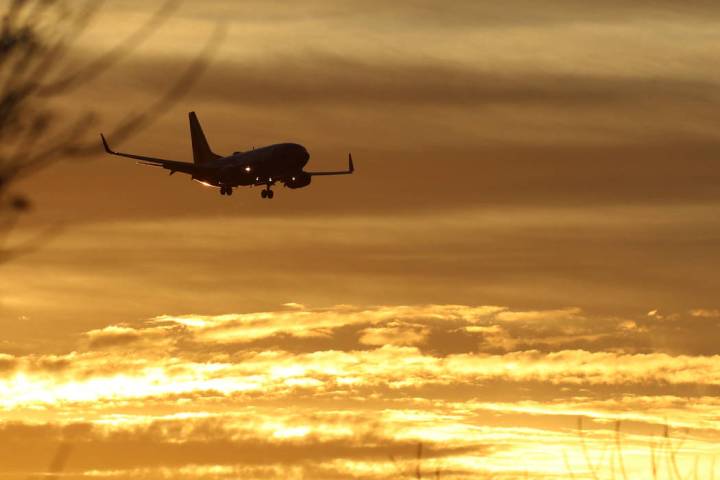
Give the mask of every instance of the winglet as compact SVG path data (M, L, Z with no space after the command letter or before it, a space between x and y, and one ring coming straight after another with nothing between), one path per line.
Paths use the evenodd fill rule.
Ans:
M105 151L110 154L114 154L117 152L112 151L109 146L107 141L103 134L102 133L100 134Z
M352 174L354 171L354 166L353 162L352 155L353 154L349 153L349 168L348 172Z

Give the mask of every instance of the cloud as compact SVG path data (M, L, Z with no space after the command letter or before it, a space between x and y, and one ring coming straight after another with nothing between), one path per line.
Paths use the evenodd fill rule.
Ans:
M491 69L484 69L472 64L460 65L439 61L396 61L356 59L320 52L309 52L304 54L226 64L225 70L210 72L202 82L199 95L215 101L238 100L247 105L278 108L299 106L328 107L366 107L370 105L383 105L383 109L437 107L470 109L497 106L556 106L558 110L612 106L632 111L654 99L675 93L679 106L685 101L713 100L716 96L712 90L714 82L670 77L661 81L640 75L618 75L577 72L558 73L536 72L529 76L516 75ZM137 64L132 67L148 88L161 90L165 83L152 67L157 67L157 59L148 59L146 63ZM182 71L182 60L162 59L163 70Z
M373 346L392 345L405 346L422 344L426 341L431 329L421 325L417 325L399 324L395 322L391 322L385 327L368 328L361 331L361 337L358 339L361 344Z
M396 329L394 333L409 335L419 341L429 331L420 324L413 325L413 322L431 323L436 322L477 322L503 309L495 306L426 305L418 307L402 306L385 306L365 309L349 306L340 306L328 309L294 309L286 311L214 316L163 316L156 320L159 324L174 323L187 327L197 340L218 344L237 343L249 343L261 339L281 335L298 338L319 337L329 337L334 329L351 326L377 325L382 324L382 329L368 329L364 331L367 339L374 338L379 339L383 331L390 333L389 329ZM367 345L378 345L374 342Z
M0 401L6 421L0 425L0 441L21 455L0 456L0 472L29 472L59 445L71 445L68 474L115 478L197 478L213 472L219 478L242 474L286 478L290 471L320 478L383 478L392 464L387 456L398 456L401 467L413 469L411 460L418 442L424 443L427 462L469 478L488 468L514 475L518 456L533 458L532 468L539 476L563 467L557 452L573 450L578 443L573 429L579 416L585 417L591 446L614 440L614 421L627 423L629 445L644 445L666 422L693 430L688 444L698 453L709 447L720 428L714 416L720 379L714 372L719 355L673 354L657 349L639 353L636 345L684 326L689 333L707 318L672 313L660 320L642 315L637 318L599 317L574 307L538 310L491 306L429 304L367 307L347 305L319 308L295 305L272 311L218 315L165 315L143 322L118 324L90 330L79 338L77 347L64 354L3 355L2 360L10 367L0 371ZM583 350L576 345L595 345L595 350ZM542 453L532 449L544 444Z
M4 372L11 371L15 368L16 364L16 359L11 355L4 354L0 354L0 373Z
M598 146L699 143L715 143L718 133L708 126L716 99L716 78L707 72L707 65L717 54L712 38L709 6L678 9L667 3L631 7L615 1L616 8L573 2L542 8L526 1L500 7L467 2L441 14L425 2L400 2L394 7L371 8L320 2L290 6L279 16L276 6L216 3L191 8L153 38L147 47L122 66L123 76L113 76L81 95L100 104L111 119L130 104L143 104L167 88L166 72L180 72L212 24L212 12L237 21L220 59L193 89L193 102L206 112L202 118L217 125L235 124L249 144L268 137L268 131L300 138L313 145L333 145L340 150L372 137L374 158L383 151L411 151L414 155L428 157L429 149L440 148L435 155L447 162L454 156L443 153L462 146L473 159L496 156L477 152L490 146L587 147L588 151L572 157L575 163ZM108 16L89 39L88 50L108 43L107 26L131 28L137 17L121 22L122 15ZM169 135L152 134L155 141L169 147L178 141ZM580 161L583 167L601 168L604 162ZM669 41L673 34L685 38L684 42ZM643 178L635 178L634 189L642 187ZM287 12L301 10L296 17Z
M720 310L712 309L696 309L691 311L691 315L694 317L697 317L709 319L716 319L720 318Z
M86 333L90 343L90 348L99 348L121 346L129 344L138 341L141 337L139 331L132 328L120 326L110 326L99 330L93 330Z
M497 320L504 322L572 322L581 318L582 311L578 308L569 308L567 309L548 311L532 311L518 312L508 311L500 312L497 316Z
M415 447L412 440L395 439L382 430L381 425L375 421L363 426L359 417L347 415L342 418L344 434L325 436L324 429L334 430L333 419L299 415L294 419L306 422L304 427L293 427L283 423L294 420L285 413L276 412L274 417L267 412L256 412L256 417L225 415L214 418L189 418L174 420L153 420L146 424L105 426L100 424L72 423L65 425L31 425L19 423L5 423L0 426L0 442L13 450L16 455L0 457L0 468L6 472L32 471L38 467L38 461L45 458L60 445L71 446L71 453L68 465L70 473L97 470L129 470L141 468L177 468L188 465L201 466L256 466L314 464L346 459L389 463L388 455L401 456ZM473 446L430 444L424 453L428 459L459 455L471 451L480 454L485 448L482 444ZM294 436L294 430L302 434Z
M371 397L378 388L401 392L427 388L467 387L472 390L490 382L511 383L536 383L577 388L584 386L618 386L635 389L647 386L687 388L714 388L720 386L720 377L711 374L718 355L681 355L659 351L638 352L665 332L676 331L682 320L656 325L645 319L633 320L633 329L625 319L612 320L589 317L576 308L545 311L513 311L507 308L448 305L361 307L345 306L212 316L162 316L141 326L112 326L88 332L88 348L61 355L33 355L8 358L14 368L5 370L0 379L1 404L9 410L67 405L71 410L85 404L107 405L169 399L187 399L200 404L213 402L218 398L239 398L260 395L276 401L301 395L317 399L332 395L350 398L355 395ZM475 338L469 349L458 354L448 350L441 342L451 343L468 335ZM337 333L353 337L340 349L332 343ZM296 341L321 341L298 350L289 347ZM273 348L259 348L263 341L275 343ZM581 349L582 345L596 346L593 350Z
M495 62L478 62L476 51L457 61L442 61L440 56L394 58L312 50L299 52L283 52L268 57L228 59L221 68L209 70L194 89L195 102L201 106L203 122L219 132L229 122L252 118L254 122L238 124L246 142L269 141L267 129L320 148L338 151L357 143L371 149L373 158L390 151L433 160L449 148L459 153L443 160L457 165L464 155L476 155L493 147L517 157L522 148L545 147L562 156L563 150L580 148L590 154L593 148L651 148L671 148L677 145L708 145L717 139L717 133L706 125L717 99L715 79L696 71L612 71L614 49L607 54L608 69L562 69L568 63L579 66L581 52L567 54L568 62L557 65L537 65L518 70ZM104 104L104 87L82 94L101 103L106 123L129 103L142 103L161 94L168 85L162 71L182 72L186 58L149 56L136 59L126 67L125 80L112 82L118 99ZM252 147L252 143L229 144L237 138L213 134L210 138L225 150ZM171 148L177 143L168 132L159 141ZM604 166L584 159L582 167L603 170ZM642 149L635 161L654 157ZM313 111L310 124L297 123ZM635 189L647 189L646 182L635 182ZM569 34L568 42L598 39L578 39ZM373 137L372 146L361 140ZM229 110L227 104L243 106Z

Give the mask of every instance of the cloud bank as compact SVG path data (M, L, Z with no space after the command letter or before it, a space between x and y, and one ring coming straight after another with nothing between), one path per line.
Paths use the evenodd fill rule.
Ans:
M425 445L426 462L466 479L490 470L511 478L519 471L508 459L517 455L532 455L527 466L536 476L567 469L556 460L577 447L576 419L584 416L593 433L588 441L600 444L613 438L616 420L626 424L628 445L639 445L664 431L666 421L687 431L690 452L708 453L720 427L714 415L720 383L716 369L720 356L689 350L681 355L648 342L687 323L709 321L696 311L681 315L654 315L633 319L591 317L578 308L530 312L498 306L434 305L362 307L345 305L319 309L292 304L280 310L244 314L161 316L141 323L113 325L85 332L73 352L56 355L3 355L0 376L0 405L6 417L0 428L0 442L25 453L0 460L0 471L28 473L59 444L73 446L67 467L70 474L125 478L178 475L184 478L227 477L242 474L250 478L280 478L291 473L319 478L389 478L393 468L388 456L399 457L402 467L412 468L412 452L419 441ZM644 469L639 459L631 468Z

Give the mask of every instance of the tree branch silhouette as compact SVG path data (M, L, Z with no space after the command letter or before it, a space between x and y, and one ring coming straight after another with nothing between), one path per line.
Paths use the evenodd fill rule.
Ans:
M158 28L169 20L179 7L181 0L167 0L142 24L120 43L77 67L67 58L78 39L92 23L105 2L101 0L74 1L62 0L10 0L3 15L0 30L0 242L5 243L8 232L14 228L19 217L31 208L31 201L24 195L12 192L16 182L55 162L89 157L100 151L94 128L99 116L92 108L84 106L70 110L60 110L53 105L72 92L77 91L127 58L151 38ZM108 129L117 141L126 140L140 132L173 106L188 92L208 66L215 52L224 41L226 30L223 24L218 24L198 54L158 98L140 111L127 112L121 120ZM0 261L12 255L6 247L0 246Z

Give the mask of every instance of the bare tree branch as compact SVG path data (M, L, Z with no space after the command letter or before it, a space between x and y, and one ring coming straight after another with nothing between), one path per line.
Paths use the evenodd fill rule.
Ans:
M61 77L46 85L40 86L39 95L56 95L67 91L72 88L76 88L94 79L130 55L153 34L157 31L160 26L167 21L180 4L180 0L167 0L144 25L139 28L123 42L81 68L64 72ZM88 8L89 12L85 12L85 17L89 19L97 9L97 6Z
M93 126L100 120L97 112L85 106L71 111L57 109L52 102L84 86L136 52L178 9L181 0L167 0L139 27L116 46L100 54L80 67L73 67L67 57L76 41L95 19L104 0L86 0L81 3L62 0L11 0L5 10L0 27L0 242L15 226L19 217L32 207L30 201L22 195L9 193L17 181L52 163L63 160L75 160L95 155L99 149ZM218 24L199 53L163 94L140 111L126 113L123 119L108 129L118 141L126 140L140 132L173 106L188 92L208 66L216 50L223 42L226 35L225 24Z

